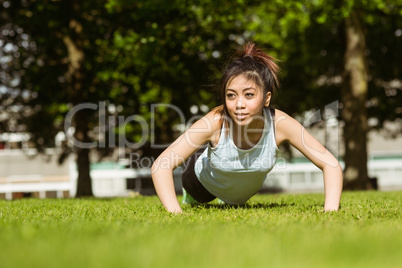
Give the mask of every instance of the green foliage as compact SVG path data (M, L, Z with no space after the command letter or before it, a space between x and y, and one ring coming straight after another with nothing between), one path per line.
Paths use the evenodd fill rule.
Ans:
M359 11L360 17L366 28L367 54L371 75L370 86L370 116L380 118L380 123L402 117L398 107L401 96L398 91L386 89L386 83L401 76L399 47L402 40L395 34L401 24L401 1L344 1L343 6L337 1L234 1L225 4L215 1L124 1L116 0L102 1L94 0L80 3L72 1L54 1L43 3L36 1L13 1L1 12L2 29L16 27L16 33L2 36L3 47L8 41L18 46L18 54L8 53L14 58L4 72L8 74L2 81L7 87L16 89L15 93L20 95L24 92L37 92L21 102L17 97L9 106L18 104L43 110L41 115L49 118L44 121L53 126L53 131L42 132L43 125L26 123L30 116L19 118L21 125L26 125L49 145L55 133L60 130L60 116L65 116L67 109L46 109L47 105L64 107L86 101L96 102L105 100L124 107L123 115L139 114L149 119L151 103L171 103L178 106L188 118L191 114L188 109L195 104L207 104L211 108L218 104L211 84L219 77L224 58L230 55L231 49L249 39L255 40L281 61L283 86L276 105L293 115L313 108L317 109L339 98L340 83L330 82L342 74L343 43L342 22L353 8ZM85 63L82 70L85 80L84 88L78 96L74 96L66 73L69 67L66 58L68 51L63 38L69 36L74 39L79 36L71 26L71 20L79 22L81 29L80 36L85 57ZM157 122L157 131L164 129L163 125L178 121L177 115L169 114ZM11 83L14 77L20 77L20 83L16 85ZM2 94L2 100L7 99L7 94ZM30 115L35 118L35 109Z
M400 14L402 7L402 1L344 1L342 6L339 1L278 1L264 2L257 6L248 9L246 15L245 29L249 31L250 37L266 47L269 52L280 60L283 68L282 79L282 88L279 96L275 101L279 107L291 114L299 114L306 110L317 109L335 100L340 100L341 77L343 73L344 44L343 21L350 13L352 9L357 10L364 29L367 48L366 54L369 71L369 117L374 117L379 119L378 129L382 127L382 123L386 120L394 120L402 117L402 112L397 103L401 103L402 94L388 85L391 80L399 80L402 60L398 49L402 44L402 38L398 35L402 21ZM299 100L296 104L295 99Z
M233 49L249 39L254 40L271 54L281 60L282 72L282 86L274 104L291 115L302 113L307 110L318 109L340 98L341 78L343 71L344 43L342 23L352 10L356 10L363 25L367 47L366 53L369 70L369 98L367 102L369 116L380 119L377 127L381 128L386 120L401 120L402 112L400 105L402 98L400 87L395 86L401 78L402 16L402 2L385 0L365 1L307 1L248 1L242 0L226 2L209 0L197 1L129 0L51 1L17 0L4 2L0 13L1 37L0 48L2 61L0 75L0 112L7 112L8 117L0 121L1 132L28 132L32 134L32 140L40 150L54 145L54 137L58 131L63 131L63 119L73 106L80 103L105 101L123 108L118 115L127 116L138 114L150 122L151 118L151 105L155 103L168 103L178 106L189 120L191 106L206 104L211 108L219 104L212 85L220 75L221 69ZM172 126L180 121L176 112L169 111L159 111L155 127L156 142L167 144L175 138ZM68 58L72 53L72 47L67 45L70 39L83 58L82 65L72 78L70 71L72 65ZM126 134L128 140L139 141L141 133L139 126L128 125L125 129L110 125L107 129ZM91 137L97 137L97 114L91 113L82 132L93 132ZM13 49L5 49L7 44L13 44Z
M214 266L225 267L265 266L286 267L396 267L402 260L399 250L402 246L401 192L344 192L339 212L323 213L323 195L316 194L291 195L287 194L259 195L252 198L245 206L229 207L215 203L197 206L185 206L183 215L173 215L164 211L157 197L137 197L129 199L92 199L46 200L28 199L12 201L0 201L0 256L3 268L24 266L35 267L51 266L64 267L210 267ZM23 251L24 258L20 257Z

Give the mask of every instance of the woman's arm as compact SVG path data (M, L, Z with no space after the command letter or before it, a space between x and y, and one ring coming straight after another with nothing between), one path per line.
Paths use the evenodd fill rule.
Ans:
M288 141L292 145L308 158L314 164L323 171L324 178L325 200L325 211L338 210L342 191L343 181L342 169L339 163L335 157L312 136L308 133L302 125L294 119L285 113L279 110L276 110L275 122L276 130L276 141L278 145L284 141Z
M196 122L183 134L173 143L166 149L162 153L155 161L151 170L153 183L158 196L161 202L168 212L181 213L182 211L176 196L173 179L173 170L183 163L200 147L210 141L212 136L221 129L219 122L220 116L214 110Z

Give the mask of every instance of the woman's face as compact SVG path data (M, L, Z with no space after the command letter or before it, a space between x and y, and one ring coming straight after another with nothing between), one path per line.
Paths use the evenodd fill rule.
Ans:
M250 124L254 119L261 118L263 114L262 112L264 106L268 106L270 101L271 96L270 92L264 94L262 89L254 82L251 80L246 79L243 75L239 75L229 80L227 87L225 91L225 100L228 111L235 124L241 126L245 126Z

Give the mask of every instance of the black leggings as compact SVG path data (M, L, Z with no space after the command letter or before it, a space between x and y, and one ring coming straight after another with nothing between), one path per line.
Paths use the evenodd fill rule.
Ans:
M207 148L202 147L191 156L186 163L187 163L182 173L182 185L189 195L194 198L197 202L202 203L207 203L217 198L206 190L204 186L200 183L195 173L194 169L195 163L198 158L203 152Z

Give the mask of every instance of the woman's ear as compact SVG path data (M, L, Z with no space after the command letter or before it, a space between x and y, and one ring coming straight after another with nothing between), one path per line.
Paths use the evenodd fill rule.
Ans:
M266 95L266 97L264 105L266 107L268 107L270 103L271 97L271 92L267 92Z

